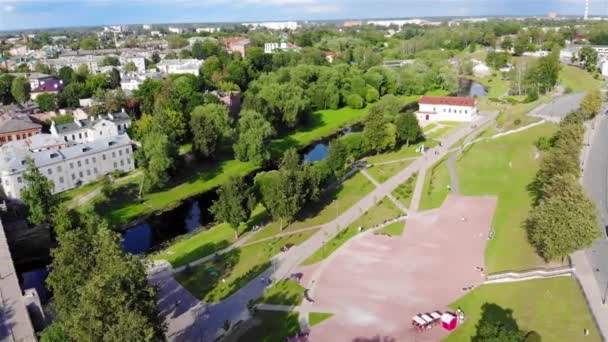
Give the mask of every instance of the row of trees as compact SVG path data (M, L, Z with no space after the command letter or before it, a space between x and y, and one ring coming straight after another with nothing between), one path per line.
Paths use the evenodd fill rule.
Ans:
M535 195L535 204L531 210L526 223L529 240L543 258L548 261L563 258L576 251L590 246L595 239L600 236L595 206L585 193L579 181L580 175L580 155L584 137L583 116L581 112L577 111L569 114L562 122L559 130L549 143L550 148L543 158L535 180L531 187Z
M558 81L560 68L559 55L559 51L555 50L547 56L533 60L527 59L520 59L513 67L509 75L511 82L511 93L515 95L527 95L529 100L536 100L540 94L544 94L554 88Z

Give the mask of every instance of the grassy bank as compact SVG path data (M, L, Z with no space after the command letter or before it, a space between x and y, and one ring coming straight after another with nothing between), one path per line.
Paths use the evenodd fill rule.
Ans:
M510 283L483 285L450 305L454 309L459 307L466 313L466 321L444 340L448 342L460 342L471 341L471 337L476 336L476 327L482 316L488 320L495 320L507 325L513 324L513 319L521 331L536 331L544 341L601 341L600 337L583 294L575 279L567 277L541 279ZM584 336L584 329L589 329L589 336ZM481 309L484 304L488 304L485 311Z
M486 250L486 267L489 273L510 270L523 270L543 265L543 261L538 257L533 248L528 242L523 224L531 205L531 198L526 187L532 182L538 167L540 156L534 145L538 138L543 136L549 137L556 132L556 125L543 124L521 132L496 139L483 141L475 144L460 157L456 164L456 169L459 179L460 190L465 195L498 195L498 202L493 222L493 227L495 231L495 238L489 241Z
M560 74L559 81L566 87L570 87L573 92L585 92L598 89L603 86L603 82L594 78L591 74L584 70L575 66L563 65Z
M438 162L432 167L427 170L423 190L421 196L419 207L422 210L432 209L440 207L443 202L449 193L448 186L450 183L450 178L447 166L447 159L443 159Z

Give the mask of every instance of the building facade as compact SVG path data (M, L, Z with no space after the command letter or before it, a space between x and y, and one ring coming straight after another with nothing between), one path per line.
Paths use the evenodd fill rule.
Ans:
M13 141L24 140L28 138L41 133L42 126L31 121L31 120L26 114L8 113L3 113L0 117L0 146Z
M199 75L199 70L204 61L195 59L165 59L157 64L157 68L162 72L168 74L191 74L197 76Z
M478 113L477 102L474 98L468 97L434 96L422 96L419 102L419 109L416 113L417 118L420 123L442 121L456 121L465 122L472 121L474 116Z

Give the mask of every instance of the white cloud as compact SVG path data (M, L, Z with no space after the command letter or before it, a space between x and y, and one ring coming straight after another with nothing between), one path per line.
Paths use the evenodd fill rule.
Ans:
M9 13L13 12L15 10L15 6L11 5L7 5L3 7L3 11Z

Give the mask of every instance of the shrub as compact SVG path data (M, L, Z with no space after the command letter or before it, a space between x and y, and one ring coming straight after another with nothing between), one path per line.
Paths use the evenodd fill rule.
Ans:
M347 105L351 108L356 109L358 109L363 108L364 104L364 101L362 97L357 94L349 94L346 100Z
M515 119L514 121L514 125L518 126L519 125L521 124L521 119Z
M564 90L564 94L569 94L573 92L573 91L572 87L568 86L566 86Z
M112 171L112 174L111 174L113 178L119 178L123 175L123 171L119 169L114 169L116 170Z
M552 142L550 138L545 137L541 137L537 140L536 144L537 148L542 151L546 151L550 149L552 146Z

